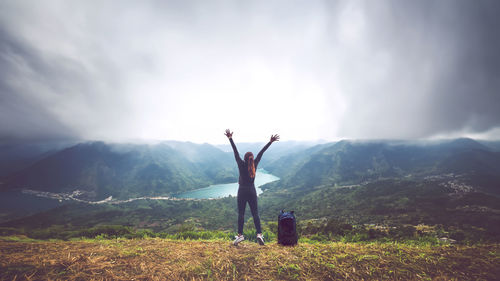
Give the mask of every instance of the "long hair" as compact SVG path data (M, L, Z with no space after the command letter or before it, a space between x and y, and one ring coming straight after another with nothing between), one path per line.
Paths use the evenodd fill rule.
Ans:
M250 178L255 178L255 172L256 174L255 167L253 153L251 152L247 152L244 156L244 160L247 165L247 167Z

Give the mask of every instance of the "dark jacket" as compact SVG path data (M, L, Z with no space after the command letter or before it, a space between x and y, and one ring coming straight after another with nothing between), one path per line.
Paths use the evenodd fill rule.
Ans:
M247 187L248 186L254 186L254 182L255 178L251 178L248 172L248 168L246 164L240 157L237 149L232 139L233 138L229 138L235 157L236 161L238 165L239 173L239 179L238 184L239 182L240 187L243 186ZM260 161L263 154L271 144L273 142L268 142L261 150L258 154L254 161L255 168L257 171L257 167Z

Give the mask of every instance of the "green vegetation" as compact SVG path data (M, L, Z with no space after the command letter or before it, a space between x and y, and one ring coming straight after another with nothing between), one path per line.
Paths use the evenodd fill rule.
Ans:
M111 195L115 198L124 199L135 197L160 195L167 196L181 192L203 187L216 183L225 183L237 181L237 170L230 155L208 144L198 145L190 143L170 142L164 142L154 145L124 144L108 144L101 142L91 142L76 145L53 154L20 171L7 176L2 189L26 188L54 192L71 192L78 189L84 192L80 197L89 200L101 200Z
M280 208L294 210L301 220L309 219L324 218L334 219L351 224L373 224L390 227L398 227L404 225L411 225L415 226L421 224L439 226L448 232L455 233L455 237L459 240L479 241L483 240L500 241L500 198L472 192L450 196L450 190L434 182L391 180L384 180L353 187L340 187L330 186L318 187L311 191L298 196L294 196L302 191L298 189L291 189L284 192L278 191L265 194L260 197L260 203L264 210L262 217L266 220L271 220Z
M350 242L361 242L366 243L378 242L382 243L391 242L396 242L415 245L436 245L446 243L455 243L462 244L499 242L495 238L477 240L478 234L450 227L422 225L415 226L411 225L386 226L378 225L353 225L334 219L324 219L299 220L297 228L301 242L309 243ZM208 230L201 227L192 221L188 222L169 228L164 231L156 231L146 228L134 228L129 226L115 225L101 225L88 228L64 225L54 225L42 228L16 228L0 227L0 236L12 238L16 236L39 240L56 239L65 240L93 238L106 239L111 238L115 239L122 238L128 239L145 238L165 238L179 240L214 240L212 239L231 241L237 233L230 230ZM277 222L263 222L263 233L265 240L270 243L277 243ZM253 227L253 222L250 218L245 225L245 240L256 241L256 233ZM441 237L446 237L442 242Z
M318 187L308 192L304 192L299 189L286 191L280 190L263 193L259 199L261 218L268 230L275 229L277 215L281 209L295 210L302 236L315 236L314 241L367 241L377 238L385 241L397 239L405 235L392 233L413 226L412 236L416 239L427 239L414 229L419 225L428 225L435 229L433 237L447 237L462 242L500 242L500 200L496 197L472 192L450 196L450 189L431 181L383 180L354 187L342 187L330 186ZM124 231L133 237L131 230L148 229L155 233L165 233L171 235L188 231L201 231L210 230L230 233L235 230L237 214L236 201L234 196L215 200L143 200L115 205L100 205L72 204L2 224L3 227L21 229L30 237L43 239L52 238L66 239L72 237L92 237L92 229L108 225L120 226L130 230ZM250 233L253 229L253 224L249 210L247 210L245 232ZM368 230L365 225L377 226L377 230ZM149 235L153 237L166 237L168 236Z

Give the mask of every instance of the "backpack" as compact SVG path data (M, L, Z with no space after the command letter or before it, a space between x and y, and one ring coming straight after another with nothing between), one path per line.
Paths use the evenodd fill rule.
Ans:
M293 211L285 212L282 209L278 217L278 244L287 245L296 245L298 240L298 235L296 229L296 219Z

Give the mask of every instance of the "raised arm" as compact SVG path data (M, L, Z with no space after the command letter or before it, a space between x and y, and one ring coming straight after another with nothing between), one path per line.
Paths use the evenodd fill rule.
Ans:
M234 133L229 131L231 130L227 129L226 128L225 134L228 138L231 144L235 157L236 161L238 165L239 166L243 164L243 160L241 159L235 144L234 143L232 139L232 134Z
M261 159L263 155L263 154L269 147L274 141L279 141L279 135L275 134L277 135L272 135L269 142L264 146L258 154L255 160L255 166L256 168Z

